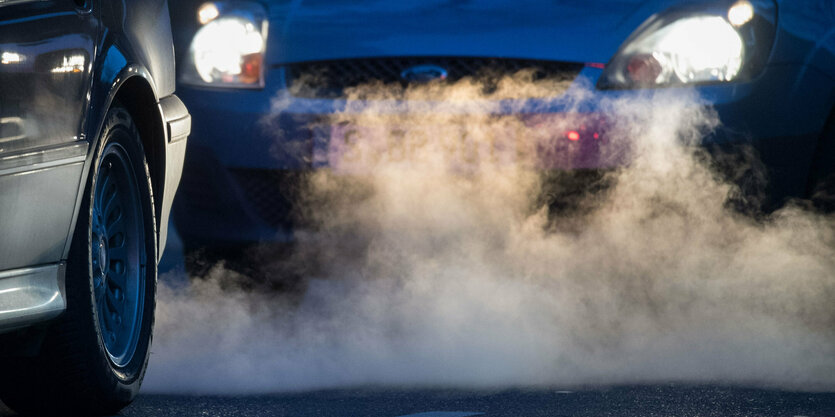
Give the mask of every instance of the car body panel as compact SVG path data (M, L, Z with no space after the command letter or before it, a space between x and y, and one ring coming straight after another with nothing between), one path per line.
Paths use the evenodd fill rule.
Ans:
M168 147L185 148L185 144L173 145L167 140L166 118L159 106L160 100L173 96L175 89L175 63L170 21L168 13L168 2L164 0L127 0L113 2L104 0L101 4L102 22L105 29L99 43L99 53L95 66L102 69L91 87L91 107L99 109L109 108L127 82L135 77L139 78L156 110L150 122L155 126L147 132L155 150L149 161L155 198L158 235L159 259L167 239L168 223L160 220L169 218L162 201L172 201L177 189L177 182L167 179L168 172L177 179L182 169L182 159L168 157ZM106 111L93 114L88 121L88 137L99 138L104 122ZM92 146L85 169L85 176L93 155ZM175 155L185 153L181 148L170 151ZM64 256L70 251L68 244Z
M180 177L190 125L190 115L175 94L174 56L167 2L163 0L86 1L81 8L73 1L46 0L0 2L0 116L7 124L0 131L0 275L0 332L50 319L65 308L63 264L68 258L85 186L108 111L114 102L121 100L135 111L132 115L141 133L154 187L158 235L160 248L165 244L169 211Z
M71 227L72 211L65 209L74 205L81 178L81 166L77 157L78 143L84 142L83 126L88 107L88 95L99 20L95 15L71 2L56 0L35 2L21 2L0 6L4 17L0 22L0 118L3 122L0 135L0 186L3 190L0 200L3 216L0 220L0 235L4 237L0 247L0 270L60 261ZM37 154L53 166L40 168L34 165L23 171L14 164ZM40 190L37 184L47 184L48 190ZM65 146L69 152L61 151Z
M0 271L0 327L0 333L8 332L27 325L35 321L41 321L48 320L57 316L66 309L66 297L64 293L64 271L65 267L63 263L57 263L48 265L4 271Z
M779 4L779 29L773 50L772 65L778 65L787 63L804 65L810 69L822 72L831 78L835 79L835 24L835 3L827 0L781 0Z
M159 252L157 261L161 260L167 239L169 219L175 195L181 179L186 151L187 138L191 131L191 116L182 101L176 95L171 95L160 100L158 107L164 121L165 133L165 166L166 172L163 185L163 192L160 198L158 214L159 246Z
M581 62L606 62L635 27L649 16L647 7L639 0L583 1L540 1L536 0L451 2L443 0L393 2L378 0L349 1L329 0L305 0L283 4L271 3L270 40L266 61L271 64L359 57L388 56L394 51L403 56L489 56L560 60L570 59Z
M87 148L86 143L76 146L63 146L30 152L31 157L41 161L0 171L0 214L0 230L2 234L0 241L0 271L56 262L62 259L70 228L73 212L70 208L75 203ZM12 157L0 154L0 159L11 165Z

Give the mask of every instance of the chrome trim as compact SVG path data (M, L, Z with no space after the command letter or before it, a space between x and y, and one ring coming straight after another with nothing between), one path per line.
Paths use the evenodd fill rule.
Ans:
M407 68L400 73L401 79L407 82L426 83L437 80L444 80L448 78L448 71L444 68L437 65L418 65Z
M65 263L58 263L49 265L11 270L0 271L0 333L27 326L56 317L64 311L66 307L64 280Z
M11 5L25 3L31 3L47 1L45 0L0 0L0 6Z
M15 174L23 172L35 171L53 167L77 163L85 161L88 147L89 145L87 141L83 140L54 146L32 149L6 154L0 154L0 176Z

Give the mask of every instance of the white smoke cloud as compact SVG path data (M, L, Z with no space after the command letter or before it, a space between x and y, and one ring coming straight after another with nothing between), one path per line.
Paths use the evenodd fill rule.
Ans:
M611 185L604 191L586 193L564 212L550 216L540 197L542 182L534 143L558 146L564 130L577 120L546 120L538 124L511 117L486 116L504 91L540 97L554 95L554 86L510 79L488 97L471 79L436 90L368 87L355 90L345 112L334 116L334 124L365 126L360 139L321 156L337 166L360 149L359 164L343 166L348 173L320 171L309 178L306 203L315 232L299 234L299 258L289 262L316 262L306 294L300 301L227 285L231 272L219 264L205 279L194 280L185 288L160 287L156 334L145 389L152 392L248 393L366 385L478 387L537 386L670 382L715 382L814 390L835 390L835 238L832 218L791 204L764 220L754 220L727 207L734 189L707 166L694 144L718 125L716 115L689 92L678 90L604 102L607 147L598 156L616 167L603 180ZM516 140L509 159L490 157L490 143L507 135ZM404 127L408 153L389 153L390 126ZM581 103L591 92L581 87L553 99ZM473 146L455 155L448 148L461 140L462 129ZM440 94L441 98L424 113L414 110ZM380 100L382 95L404 101Z

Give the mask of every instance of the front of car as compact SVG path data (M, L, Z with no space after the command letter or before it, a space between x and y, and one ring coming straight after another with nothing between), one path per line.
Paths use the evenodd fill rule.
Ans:
M690 2L667 0L603 0L579 3L564 1L386 2L380 1L346 2L323 0L257 2L229 1L172 5L172 16L181 23L177 38L180 95L191 111L195 124L174 220L188 248L218 247L293 240L294 226L290 212L298 190L294 185L298 174L317 169L334 169L333 147L348 140L345 124L333 122L333 115L365 111L392 97L356 96L357 87L377 83L407 86L430 82L453 83L488 73L509 76L533 67L537 78L561 80L550 95L517 89L512 95L480 97L495 104L485 111L521 119L527 126L548 118L563 121L546 127L556 149L572 146L591 149L570 160L551 158L549 170L611 170L624 162L616 158L604 158L598 148L605 146L606 115L600 102L659 91L694 92L717 111L723 127L704 140L708 146L752 145L769 169L768 193L774 202L806 193L809 171L823 126L832 106L832 50L825 47L833 12L824 2L811 0L784 6L773 0ZM423 96L419 98L398 96L386 111L398 113L415 111L405 100L437 101L439 97ZM825 8L829 15L822 18L815 8ZM578 102L576 91L590 91ZM484 112L484 105L471 112Z

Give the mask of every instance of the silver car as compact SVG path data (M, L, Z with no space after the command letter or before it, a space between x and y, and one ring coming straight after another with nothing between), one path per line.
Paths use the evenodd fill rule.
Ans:
M136 396L147 366L153 329L158 261L166 240L169 211L179 182L192 118L174 91L174 57L167 3L163 0L109 2L102 0L48 1L0 0L0 400L18 412L72 415L116 413Z

